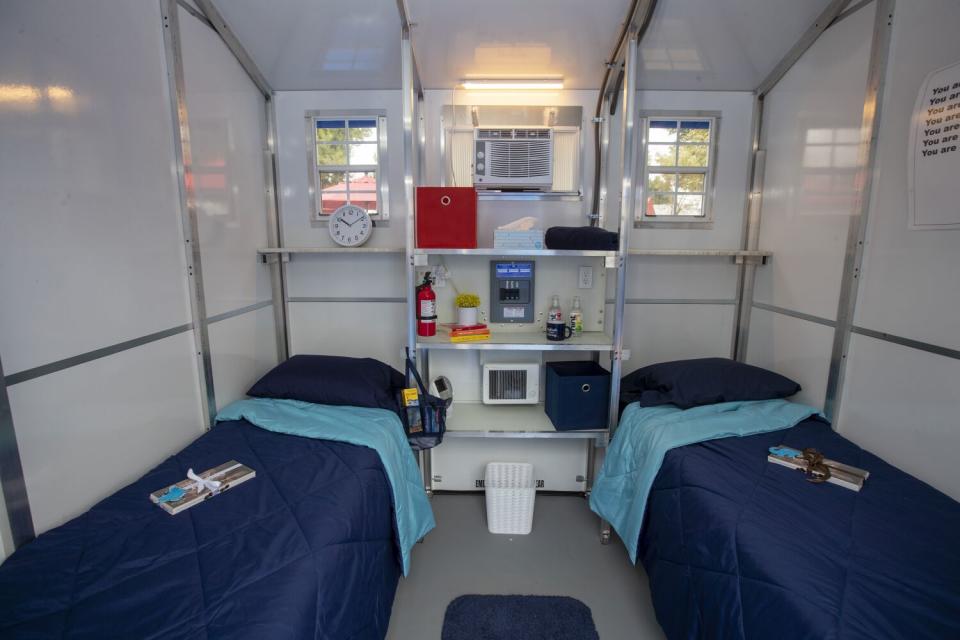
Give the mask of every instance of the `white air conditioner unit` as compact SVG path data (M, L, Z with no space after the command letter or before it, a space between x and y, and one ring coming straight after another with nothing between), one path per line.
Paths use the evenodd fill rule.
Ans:
M548 127L528 127L524 128L474 128L474 186L479 189L507 189L551 191L553 183L553 130Z
M482 402L486 404L538 404L539 397L540 363L491 363L483 365L482 388Z

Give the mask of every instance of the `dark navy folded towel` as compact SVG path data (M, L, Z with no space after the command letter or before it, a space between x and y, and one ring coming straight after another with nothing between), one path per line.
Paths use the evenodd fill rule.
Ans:
M569 250L589 250L616 251L618 247L618 234L596 227L550 227L545 234L545 244L548 249Z

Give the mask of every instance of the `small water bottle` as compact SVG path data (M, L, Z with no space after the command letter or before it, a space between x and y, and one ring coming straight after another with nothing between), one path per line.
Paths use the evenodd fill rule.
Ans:
M573 306L569 313L569 323L572 335L577 336L581 335L583 331L583 318L581 306L581 300L579 296L575 296L573 299Z
M564 321L558 295L554 295L549 309L546 330L547 339L553 341L561 341L570 337L572 333Z
M562 322L563 318L558 295L553 295L550 307L548 311L548 317L547 322L550 323Z

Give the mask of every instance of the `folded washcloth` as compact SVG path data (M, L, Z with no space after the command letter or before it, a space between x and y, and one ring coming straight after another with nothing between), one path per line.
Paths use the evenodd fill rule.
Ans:
M587 227L552 227L547 230L545 236L545 246L550 249L617 251L619 245L618 234L596 227L585 226Z

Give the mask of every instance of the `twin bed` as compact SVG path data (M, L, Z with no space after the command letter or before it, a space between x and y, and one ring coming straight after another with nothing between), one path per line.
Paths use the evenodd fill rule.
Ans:
M0 566L0 637L273 638L384 638L399 577L409 568L409 548L434 524L399 418L377 404L389 403L397 380L389 366L297 356L266 376L250 393L261 396L224 409L219 424L176 455L81 516L25 545ZM629 401L590 500L592 508L613 522L632 556L646 566L658 620L669 638L959 638L960 622L960 504L845 440L814 410L782 400L794 388L778 379L772 392L736 363L696 361L665 377L639 372L623 384ZM148 493L183 479L188 468L207 469L234 458L255 469L258 477L174 517L149 502ZM833 485L808 483L795 471L767 463L767 449L778 444L817 448L829 457L869 470L870 477L860 493ZM316 384L316 371L332 369L343 383ZM335 399L374 406L332 406ZM773 398L746 398L761 388Z
M591 498L591 506L615 525L631 555L644 563L658 620L670 640L701 638L960 639L960 504L840 436L816 410L781 399L799 390L799 386L772 373L724 360L700 360L654 365L623 381L630 405L624 412ZM833 484L808 483L800 472L767 462L768 449L783 444L799 449L812 446L830 458L871 472L859 493Z
M317 372L349 372L350 386L339 391L354 394L365 387L375 392L394 382L380 363L342 363L299 356L274 370L251 391L267 396L238 402L222 410L218 424L176 455L72 521L43 534L11 555L0 568L0 638L257 638L382 639L386 634L398 579L409 566L409 548L433 526L432 513L399 417L384 408L322 405L277 396L316 393ZM205 470L234 459L254 469L257 477L172 517L148 499L150 493L185 479L188 469ZM335 400L336 380L322 390L326 400Z

